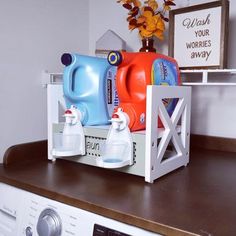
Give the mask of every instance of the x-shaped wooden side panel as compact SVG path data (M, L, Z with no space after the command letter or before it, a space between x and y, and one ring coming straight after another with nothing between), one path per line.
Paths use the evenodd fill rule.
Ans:
M189 160L189 144L190 122L191 96L191 87L175 86L161 86L151 85L147 89L146 134L145 166L145 180L148 182L152 182L159 177L170 172L179 167L187 164ZM178 98L178 102L171 117L169 115L162 101L164 98ZM168 145L171 140L177 153L164 161L163 159ZM164 128L160 129L157 129L158 125L158 115L163 123ZM178 121L181 120L180 127L178 127ZM160 140L158 144L158 137L160 137Z

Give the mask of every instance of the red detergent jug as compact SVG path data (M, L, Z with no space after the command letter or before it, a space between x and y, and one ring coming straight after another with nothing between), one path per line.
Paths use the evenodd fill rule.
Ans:
M118 108L120 108L128 115L129 119L129 127L131 131L141 130L145 129L146 103L146 89L147 85L155 84L156 85L180 85L180 75L178 66L176 62L173 58L158 53L146 52L135 52L111 51L108 56L108 62L112 65L118 66L116 77L116 86L120 104ZM169 111L167 112L171 113L175 104L174 100L170 104Z

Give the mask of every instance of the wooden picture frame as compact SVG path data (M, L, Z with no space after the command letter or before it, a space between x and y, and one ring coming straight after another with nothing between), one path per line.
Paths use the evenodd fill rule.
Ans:
M221 1L216 1L173 10L170 11L169 18L169 56L174 57L178 62L180 69L223 69L227 67L227 47L228 35L229 13L229 0L223 0Z

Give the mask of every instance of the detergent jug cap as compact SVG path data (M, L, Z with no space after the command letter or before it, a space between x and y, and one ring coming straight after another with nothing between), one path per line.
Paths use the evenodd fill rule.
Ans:
M61 57L61 61L63 65L68 66L72 63L72 58L71 54L67 53L64 53Z
M107 59L110 65L115 66L119 66L121 64L122 60L122 56L121 52L117 51L111 51L108 55Z

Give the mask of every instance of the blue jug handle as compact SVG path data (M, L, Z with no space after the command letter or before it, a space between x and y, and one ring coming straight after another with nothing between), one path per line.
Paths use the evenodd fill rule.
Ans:
M65 69L64 76L66 76L62 79L64 79L63 87L64 85L64 94L68 94L72 100L77 101L80 99L82 99L82 96L75 95L75 94L72 89L73 79L73 75L74 71L79 69L82 66L78 66L77 60L79 59L76 56L76 55L71 54L72 59L71 64L66 67Z

